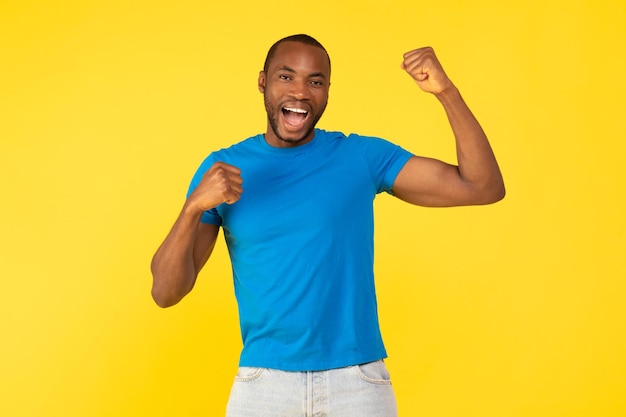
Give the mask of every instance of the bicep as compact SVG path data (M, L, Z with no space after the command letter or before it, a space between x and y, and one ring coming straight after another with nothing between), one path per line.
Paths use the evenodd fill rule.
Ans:
M211 254L215 245L219 231L219 227L218 225L203 223L199 223L193 250L193 257L195 270L197 275L204 265L205 265Z
M413 156L405 165L396 177L392 189L394 195L404 201L417 205L429 207L442 207L468 204L471 197L471 191L460 175L458 167L436 159Z

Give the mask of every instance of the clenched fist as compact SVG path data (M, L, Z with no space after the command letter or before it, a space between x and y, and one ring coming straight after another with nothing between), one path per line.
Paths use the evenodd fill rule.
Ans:
M445 73L431 46L417 49L413 50L404 54L404 60L401 66L414 80L422 90L436 95L453 86L452 83Z
M209 210L223 203L232 204L239 200L242 192L243 193L241 172L237 167L221 162L216 162L210 169L206 171L200 183L188 198L189 203L193 203L194 206L203 211Z

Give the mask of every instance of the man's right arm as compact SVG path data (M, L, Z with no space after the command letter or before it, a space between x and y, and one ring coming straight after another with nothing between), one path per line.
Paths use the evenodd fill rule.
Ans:
M242 190L242 181L239 168L221 162L217 162L205 173L200 183L187 199L174 225L152 259L151 268L153 277L152 296L156 303L161 307L168 307L177 303L192 290L199 273L211 254L215 244L219 230L219 226L199 222L202 213L223 203L232 204L239 200Z

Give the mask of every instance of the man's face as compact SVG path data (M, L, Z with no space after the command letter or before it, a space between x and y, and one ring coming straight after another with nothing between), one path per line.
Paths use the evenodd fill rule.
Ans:
M268 125L265 137L269 144L276 147L292 147L306 143L313 139L315 126L326 108L330 83L330 65L326 52L318 47L298 42L287 41L278 46L266 72L260 72L258 83L259 89L264 95L264 99L268 120Z

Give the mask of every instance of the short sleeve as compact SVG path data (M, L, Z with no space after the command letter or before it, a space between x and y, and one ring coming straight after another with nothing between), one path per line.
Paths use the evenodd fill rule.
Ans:
M358 140L360 150L374 182L378 193L384 192L391 193L393 184L397 176L406 163L413 155L413 154L399 146L384 139L375 137L363 136L352 134L348 138Z

